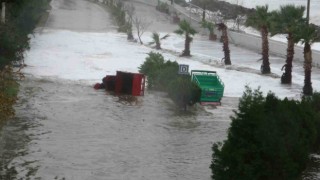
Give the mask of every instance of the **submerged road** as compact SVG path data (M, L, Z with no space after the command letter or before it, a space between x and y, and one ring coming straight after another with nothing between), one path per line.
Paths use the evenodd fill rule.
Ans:
M211 147L214 142L220 141L226 138L226 131L229 126L230 121L229 117L237 105L237 98L223 98L223 106L215 110L214 114L206 112L199 106L187 113L180 113L168 98L163 93L147 91L144 97L139 97L137 105L131 105L126 102L120 102L117 96L108 95L103 91L95 91L86 83L79 81L65 80L54 77L34 77L30 74L25 80L20 82L19 100L16 106L16 117L1 126L0 135L0 179L50 179L83 180L151 180L155 179L168 180L178 179L189 180L209 180L211 173L209 168L211 161ZM111 19L106 10L93 2L82 0L52 0L52 9L45 28L46 33L54 33L59 30L65 30L77 32L98 32L115 31ZM50 47L54 49L59 47Z
M178 111L165 94L148 90L143 97L139 97L136 104L120 101L118 97L107 94L104 90L96 91L86 82L80 79L72 80L62 79L52 75L36 77L32 74L26 74L27 78L20 82L19 100L16 106L16 117L0 126L0 180L22 179L93 180L210 180L211 148L213 143L224 140L230 123L230 118L237 106L238 98L224 97L221 106L209 113L200 106L196 106L187 113ZM52 0L52 9L46 25L38 35L61 33L61 31L68 31L67 35L74 33L76 38L83 33L88 39L76 41L88 46L91 34L95 39L97 34L116 30L106 9L92 1L82 0ZM166 29L170 32L177 27L168 23L162 26L167 17L162 18L158 15L145 14L150 18L155 15L153 29ZM53 54L64 49L72 49L67 36L64 44L47 43L49 48L38 54L46 54L49 50ZM146 10L148 7L136 2L138 14L142 12L153 13ZM66 60L73 60L81 56L71 57L74 53L62 52ZM110 57L112 53L94 55L98 57ZM109 44L105 48L109 50L114 48L115 44ZM44 63L55 59L43 59ZM88 60L86 65L91 66ZM311 171L318 172L317 168ZM78 56L84 52L78 52ZM55 65L59 68L60 64Z
M105 32L110 30L114 28L109 13L107 13L106 9L102 7L97 4L93 3L95 1L85 0L52 0L51 4L52 8L46 26L47 29L62 29L74 31L93 32Z

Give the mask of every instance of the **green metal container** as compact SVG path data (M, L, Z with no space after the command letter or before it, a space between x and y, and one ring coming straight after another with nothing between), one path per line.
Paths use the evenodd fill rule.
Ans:
M191 77L192 81L196 83L201 89L202 90L201 95L200 102L203 104L212 104L210 103L216 104L220 104L222 98L224 93L224 84L219 77L215 71L191 70Z

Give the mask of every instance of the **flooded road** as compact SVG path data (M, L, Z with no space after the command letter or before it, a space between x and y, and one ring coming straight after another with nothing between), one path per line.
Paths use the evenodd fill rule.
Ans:
M20 82L19 100L16 106L16 117L0 127L0 179L8 180L15 179L28 179L107 180L150 180L155 179L168 180L177 179L192 180L199 179L203 180L210 179L211 147L213 143L226 138L226 131L230 123L229 117L238 102L238 98L224 98L221 106L212 114L199 107L182 114L163 93L147 91L144 97L139 97L136 104L120 101L118 97L106 94L103 90L95 91L90 83L75 79L69 80L56 78L70 75L69 70L76 68L75 64L69 63L78 61L83 64L84 69L77 69L75 75L87 76L82 70L88 70L92 73L102 70L96 67L89 69L93 60L83 51L76 48L78 44L70 40L70 36L65 36L63 43L55 43L56 38L50 38L43 41L40 37L55 34L62 33L80 36L83 32L88 38L84 40L81 45L88 47L93 38L97 40L97 34L85 32L101 32L114 31L111 19L105 8L86 0L52 0L52 9L46 25L36 37L32 40L30 52L26 61L30 73L26 73L27 78ZM96 61L108 60L114 54L91 50L90 57L97 57ZM107 43L105 49L116 51L115 42ZM67 70L56 75L52 72L65 66ZM30 57L38 58L42 63L30 63ZM55 58L64 59L63 63L57 63ZM48 48L38 50L40 45ZM89 49L96 49L98 46L90 46ZM105 42L111 38L98 40ZM132 66L129 62L123 66ZM76 53L66 52L70 49ZM52 75L42 75L47 72ZM107 57L100 60L100 56ZM134 62L134 66L140 65ZM36 72L36 76L30 72ZM42 45L36 42L41 41Z
M201 180L210 179L211 172L209 168L211 161L211 149L212 143L226 139L226 130L229 126L230 121L228 117L232 114L232 110L237 102L237 98L225 98L221 107L215 110L214 114L205 111L199 106L187 113L179 112L169 99L164 94L157 92L147 92L144 97L139 98L136 105L131 105L125 102L121 102L118 97L108 94L104 91L94 91L92 87L77 82L57 80L52 81L43 79L27 79L21 83L21 91L17 108L17 117L2 127L1 135L2 151L1 156L3 160L0 177L7 177L11 176L15 179L30 177L32 179L85 179L89 180L98 179L125 179L139 180L160 179L165 180L178 179Z
M225 139L231 116L238 103L238 98L226 97L222 98L222 106L206 111L198 105L186 113L180 112L172 102L162 93L147 90L144 97L139 97L134 103L119 101L118 97L108 94L103 90L97 91L92 88L91 82L96 78L100 80L101 76L93 77L97 71L101 71L104 76L106 72L101 66L105 61L109 62L121 55L130 60L115 59L123 62L122 66L133 68L141 64L130 56L142 58L146 51L138 50L135 43L126 48L137 52L113 53L122 39L117 35L111 34L105 35L83 32L101 32L114 30L109 15L99 5L83 0L52 0L52 8L44 33L37 34L33 40L27 63L29 71L26 75L26 79L20 82L19 100L16 105L16 117L4 124L0 125L0 180L30 179L57 180L147 180L209 180L211 175L209 167L211 163L212 144ZM30 63L30 57L36 57L41 63L36 62ZM57 77L77 77L69 80ZM78 62L83 66L77 66L71 62ZM62 59L66 62L57 63L57 59ZM90 52L78 47L79 44ZM94 61L101 63L95 66ZM101 47L93 44L106 45ZM62 42L59 38L64 38ZM74 71L78 67L83 67Z

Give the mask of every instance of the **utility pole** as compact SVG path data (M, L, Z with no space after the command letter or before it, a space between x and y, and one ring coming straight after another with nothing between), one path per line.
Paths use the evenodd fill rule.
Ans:
M310 7L310 0L308 0L307 3L307 24L309 27L309 21Z
M5 7L5 2L2 2L2 6L1 15L1 22L4 23L5 23L5 10L6 12Z

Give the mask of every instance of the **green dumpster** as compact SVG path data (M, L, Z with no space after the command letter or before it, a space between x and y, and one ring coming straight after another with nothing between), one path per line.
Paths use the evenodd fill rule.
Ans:
M224 90L224 84L219 77L215 71L194 70L193 70L191 72L191 80L197 84L201 89L201 96L200 100L201 104L221 104L221 100L223 96Z

